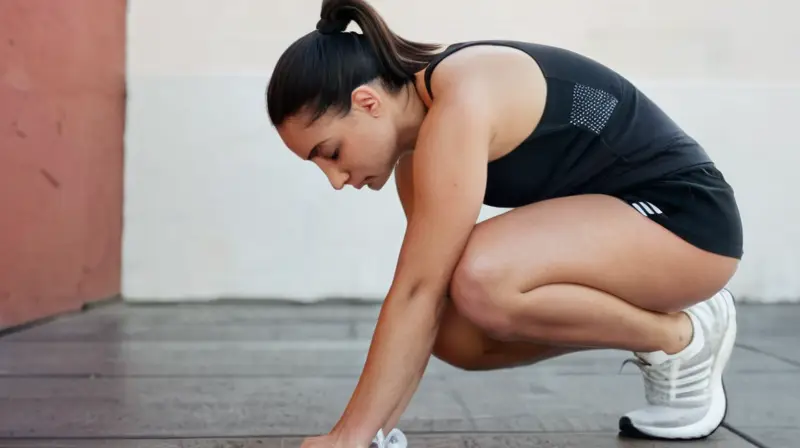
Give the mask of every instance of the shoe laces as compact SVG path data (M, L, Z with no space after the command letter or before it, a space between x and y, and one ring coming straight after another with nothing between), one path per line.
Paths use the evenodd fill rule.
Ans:
M675 378L680 363L676 360L670 360L658 365L653 365L638 357L625 359L619 372L629 363L636 365L640 370L644 378L645 396L648 403L652 405L659 405L668 406L675 398L677 388Z
M636 365L641 371L644 378L645 396L648 403L655 406L676 407L695 407L704 405L711 397L710 376L714 357L686 367L680 359L671 359L656 365L652 364L638 356L624 361L622 368L629 363Z

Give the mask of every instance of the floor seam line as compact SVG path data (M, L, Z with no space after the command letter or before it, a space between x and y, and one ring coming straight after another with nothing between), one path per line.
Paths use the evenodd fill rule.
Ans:
M800 362L795 361L791 359L785 358L779 355L774 354L758 348L747 344L737 343L736 342L735 346L740 348L746 350L759 354L764 355L791 365L795 367L800 368Z
M758 448L770 448L754 437L748 434L743 431L736 428L730 424L726 422L722 423L722 427L726 429L735 435Z

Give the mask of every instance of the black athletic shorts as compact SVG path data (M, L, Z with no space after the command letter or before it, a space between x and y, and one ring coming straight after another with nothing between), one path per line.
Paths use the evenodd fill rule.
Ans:
M696 166L681 170L614 195L626 202L643 215L664 227L689 243L707 251L726 256L741 259L743 254L743 228L733 189L713 163Z

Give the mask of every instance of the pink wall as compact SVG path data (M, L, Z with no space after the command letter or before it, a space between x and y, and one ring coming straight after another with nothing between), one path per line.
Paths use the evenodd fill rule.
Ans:
M120 258L123 140L125 96L125 0L1 0L0 5L0 328L10 326L78 307L83 303L116 295L120 288Z

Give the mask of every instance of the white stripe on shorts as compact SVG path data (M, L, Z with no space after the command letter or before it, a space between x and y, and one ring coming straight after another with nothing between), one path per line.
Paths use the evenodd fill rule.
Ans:
M638 212L645 216L656 215L663 214L662 210L653 204L649 202L645 202L641 201L642 202L631 203L630 205L634 207Z

